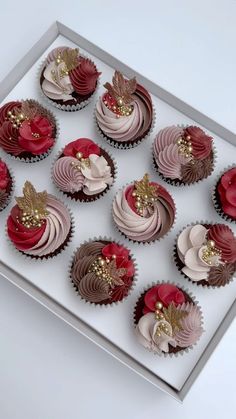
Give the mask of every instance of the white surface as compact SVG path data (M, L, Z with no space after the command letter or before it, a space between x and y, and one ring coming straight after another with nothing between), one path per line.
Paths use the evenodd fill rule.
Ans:
M49 261L38 262L27 258L27 265L24 257L13 249L6 240L2 243L1 260L31 281L53 298L93 327L123 350L175 388L180 390L235 298L236 292L236 280L225 288L209 291L188 283L177 271L172 259L173 244L177 233L188 223L199 220L220 220L214 209L208 196L218 172L233 162L232 157L236 147L215 137L215 145L220 158L216 165L215 173L205 181L188 188L167 187L176 202L177 216L175 227L165 239L150 245L134 245L119 235L114 227L110 216L111 204L115 192L125 184L136 179L141 179L144 173L148 171L154 180L161 181L152 167L152 142L156 132L163 127L174 124L193 124L194 122L153 96L153 100L157 115L157 119L153 134L139 146L127 151L114 149L101 140L96 132L93 116L96 99L80 112L68 113L54 109L60 125L60 134L58 142L50 157L36 164L26 164L12 160L4 154L5 160L9 161L17 179L15 195L20 197L25 180L31 180L37 190L45 190L62 197L72 210L75 220L75 235L69 247L57 257ZM132 315L135 302L145 286L159 280L169 280L187 287L195 295L203 310L205 333L195 348L183 357L163 358L159 359L139 345L133 332ZM114 307L92 307L79 299L68 280L68 271L71 257L75 248L83 241L101 235L110 236L122 241L129 247L137 260L139 274L137 283L128 300ZM92 204L79 204L65 198L53 185L50 176L52 162L60 149L69 142L80 137L91 138L108 148L117 161L118 171L115 186L103 198ZM4 102L32 97L42 101L37 82L37 70L46 55L44 54L35 64L6 98ZM107 80L111 80L114 70L95 58L98 69L102 71L100 88L98 94L104 92L103 85ZM46 53L58 46L65 45L76 46L60 35ZM0 227L3 232L9 210L7 207L0 219ZM214 307L211 301L217 304L218 310L214 314ZM197 208L200 199L201 207ZM166 187L165 181L160 182Z
M86 380L86 373L82 366L83 362L78 365L72 355L65 364L65 359L59 358L57 364L53 350L57 345L51 335L51 330L43 336L44 325L49 319L41 317L43 309L36 308L35 302L31 304L25 318L18 317L18 313L24 306L26 297L21 298L16 290L8 289L5 283L2 295L7 296L3 300L5 304L1 304L1 328L3 332L2 336L7 337L1 343L4 362L0 364L1 372L1 404L3 418L28 418L37 417L50 418L78 417L79 413L75 408L75 399L79 400L82 410L82 417L90 417L90 414L97 412L102 416L101 405L107 404L107 397L112 406L118 398L119 402L113 417L123 415L140 417L148 413L154 415L157 410L170 413L179 412L183 415L192 412L191 416L199 417L200 412L206 412L207 401L215 403L215 407L211 410L213 417L219 417L224 411L224 405L236 403L230 399L230 391L233 395L233 387L230 383L236 373L233 342L232 335L228 334L229 339L222 343L219 357L214 356L202 375L206 379L200 378L191 393L188 397L183 408L142 381L112 361L119 369L114 369L114 373L109 378L105 373L110 366L108 359L103 357L103 361L98 358L94 364L86 354L92 346L87 342L84 349L82 345L77 362L84 359L93 366L89 372L95 368L95 372L91 386L95 389L97 382L109 396L100 398L94 395L94 391L88 391L89 384ZM33 7L24 7L24 2L21 2L21 8L16 15L12 14L15 2L10 2L8 11L6 4L1 10L2 20L0 28L3 40L7 31L8 35L8 43L1 46L7 59L1 63L1 75L6 74L9 69L38 38L55 18L64 19L65 22L105 48L131 65L138 64L136 68L148 75L144 70L144 63L140 59L140 49L144 40L145 42L144 32L148 38L155 37L158 42L161 38L163 54L167 52L168 57L172 57L176 50L166 43L167 32L172 34L174 40L184 39L181 45L182 50L194 56L195 40L194 36L184 36L187 22L191 22L195 18L194 26L199 28L199 24L202 18L200 12L194 16L194 11L179 9L180 14L176 15L176 10L168 9L168 1L165 7L158 2L155 11L147 6L140 14L140 19L146 16L154 24L146 25L146 31L138 31L134 26L136 46L133 37L128 36L120 41L120 32L116 30L112 31L112 37L107 35L111 27L117 26L118 18L114 19L113 7L119 15L124 9L115 7L117 3L111 4L109 1L110 10L104 9L100 17L99 34L95 22L96 13L95 2L88 2L76 13L72 13L61 6L67 2L61 2L60 12L55 17L55 7L47 8L47 12L42 23L37 19L38 11L44 8L44 1ZM186 78L185 69L181 72L182 82L181 88L183 92L190 92L188 101L202 110L206 109L206 113L216 116L215 108L217 108L222 119L218 118L219 122L224 123L230 127L235 123L235 118L230 116L226 105L230 103L230 108L234 109L233 103L234 91L227 91L227 99L222 107L223 96L219 101L219 92L235 74L234 65L231 66L232 72L228 73L225 81L224 70L225 62L229 63L231 59L230 43L234 38L235 25L230 25L230 18L218 33L218 22L224 14L233 15L236 2L214 2L215 20L211 20L212 32L212 38L216 39L215 48L210 49L204 33L208 29L202 26L198 33L199 44L206 46L206 53L202 57L204 62L208 54L216 52L214 57L218 60L218 51L227 59L217 61L217 65L214 69L214 77L218 81L214 85L215 96L211 94L206 96L203 90L199 88L201 79L207 74L210 76L211 71L202 64L198 69L197 74L198 84L195 77L192 90L183 87ZM62 353L69 348L73 351L73 338L67 342L67 333L74 335L73 331L68 332L69 329L54 318L56 328L60 324L58 335L61 339L59 346ZM174 65L167 68L172 69L171 80L168 80L178 92L180 82L179 77L175 78L176 67L179 63L175 60ZM32 352L36 355L31 357L31 345L39 328L39 342L43 337L46 339L45 344L34 346ZM42 320L41 327L35 327L34 321L30 321L25 330L23 321L30 316L34 319L34 313L38 318L37 326ZM46 376L38 373L34 391L32 397L32 386L30 382L33 378L35 371L43 370L45 375L48 367L48 372ZM171 33L169 26L169 15L175 13L177 27L179 31L175 31L175 25L171 25ZM116 375L124 373L121 378L130 390L128 397L123 389L124 383L119 386L120 382ZM204 19L211 11L212 2L204 2ZM44 358L40 361L43 348L47 354L47 368L43 368ZM160 68L167 69L163 55L159 52ZM4 321L11 315L20 321L16 323ZM216 372L219 365L223 368L221 377L217 378ZM155 66L148 65L149 71L153 71L153 80L155 77ZM19 14L20 10L24 19L24 33L22 29L22 24ZM23 356L18 357L20 348L24 348L25 359ZM165 37L161 36L165 23L169 30L165 32ZM91 393L93 394L94 408L89 403ZM99 357L100 351L93 347L95 356ZM9 24L13 28L9 34L6 29ZM222 365L222 359L225 359L226 353L228 362ZM59 401L58 394L61 388L63 394ZM86 15L90 17L90 24L86 24ZM53 393L48 390L54 387L57 391ZM13 341L8 337L11 332L14 337ZM17 296L10 307L15 292ZM201 410L198 403L200 398L202 402ZM220 35L222 43L216 42ZM110 13L110 19L106 18L106 13ZM198 2L199 11L201 10L201 3ZM30 30L34 21L34 31ZM235 332L235 324L230 330ZM45 387L45 377L49 385ZM128 31L132 32L130 22ZM136 53L135 48L139 49L139 54ZM162 13L158 13L158 9L162 9ZM107 367L99 369L100 365ZM18 365L22 360L23 366ZM26 396L30 391L31 397ZM144 394L142 401L140 394ZM159 24L162 16L162 25ZM30 333L33 338L30 342ZM126 7L131 7L130 2ZM128 10L125 15L130 15ZM80 341L80 336L75 337ZM131 375L133 380L128 380ZM16 403L11 403L13 398ZM95 381L98 375L99 381ZM12 406L16 406L16 412ZM27 331L31 332L26 336ZM167 402L170 409L167 409ZM224 12L220 9L224 7ZM183 93L181 98L185 98ZM27 341L27 346L23 343ZM53 373L53 378L49 375ZM219 382L218 387L215 382Z

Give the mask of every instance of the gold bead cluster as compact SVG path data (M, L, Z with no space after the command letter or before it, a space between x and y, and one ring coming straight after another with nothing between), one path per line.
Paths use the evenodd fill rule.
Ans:
M17 221L17 222L22 224L27 228L37 227L41 227L44 222L43 218L47 216L49 212L45 211L45 212L41 214L36 208L32 213L23 212L21 217L20 220L18 216L16 217Z
M91 265L88 272L92 272L101 279L102 279L108 283L110 285L114 284L113 283L113 278L109 273L107 267L107 266L110 262L110 260L111 259L107 258L98 257ZM116 255L112 255L112 260L116 259Z
M178 146L178 150L180 154L187 158L193 158L192 151L192 145L190 139L191 141L191 137L189 135L185 137L187 138L180 137L176 142Z
M159 321L161 321L160 322L156 330L156 336L159 337L160 337L162 333L164 333L169 336L171 336L168 326L164 323L165 317L163 313L161 311L163 307L163 304L159 301L157 301L155 305L156 308L155 313L155 319Z
M26 119L25 115L22 113L17 114L17 116L15 115L10 111L8 111L7 115L9 120L13 125L14 128L19 128L24 120Z
M215 242L212 240L208 240L206 244L206 249L203 250L202 254L202 258L207 264L211 265L211 258L215 256L221 256L221 251L216 248L215 247Z
M113 105L112 107L109 107L109 102L108 104L107 100L104 100L104 103L107 108L111 110L115 113L117 118L118 118L121 116L130 116L133 111L133 106L131 105L125 105L123 100L120 96L117 100L117 105Z
M83 153L79 152L78 151L75 157L80 161L77 163L73 161L71 163L72 166L78 170L81 171L81 166L82 168L86 167L90 167L90 162L89 158L83 158Z
M158 199L154 197L148 197L148 195L139 195L139 194L135 189L132 193L132 196L135 197L135 205L136 209L140 216L144 214L144 210L150 208L150 210L153 206L153 203Z

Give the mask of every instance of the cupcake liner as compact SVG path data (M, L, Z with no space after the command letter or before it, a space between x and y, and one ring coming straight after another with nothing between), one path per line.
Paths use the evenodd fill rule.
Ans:
M95 128L100 137L104 140L111 146L117 149L124 150L133 148L139 145L142 141L146 140L152 135L153 131L156 121L156 111L153 103L152 101L153 111L153 116L152 123L146 135L142 138L136 141L133 141L128 144L124 142L120 142L115 140L113 140L105 135L105 134L100 128L97 123L96 116L96 108L95 106L94 114L94 118Z
M9 156L12 160L27 163L35 163L40 161L44 159L49 156L55 146L60 134L60 129L58 120L54 113L51 112L51 110L45 108L50 115L51 119L52 119L55 126L56 133L55 137L55 141L52 147L45 152L39 155L24 158L24 157L15 156L9 153L2 149L2 150L6 156ZM36 103L42 106L41 103L35 100L26 98L28 99L23 99L26 100L32 100Z
M14 251L18 254L20 253L26 260L30 259L35 261L39 261L51 259L57 256L64 250L69 246L73 238L75 230L75 223L73 214L71 210L63 201L56 197L58 201L60 201L67 209L70 215L71 222L71 226L68 234L66 239L63 244L52 253L46 255L40 256L33 256L26 253L17 249L14 245L12 241L10 239L8 235L7 227L7 223L6 222L5 231L6 238L11 248Z
M217 187L220 180L224 173L231 169L236 167L235 163L231 165L229 165L222 171L221 171L214 186L212 190L212 201L215 209L219 216L225 220L226 221L231 223L236 224L236 220L235 220L225 213L224 212L221 207L221 206L217 191Z
M138 273L138 269L136 259L131 251L131 249L127 248L123 243L117 240L110 237L103 236L99 236L84 241L76 248L72 255L69 263L68 274L69 281L70 281L77 295L84 304L87 304L93 307L107 308L114 307L124 302L129 296L133 290L137 282ZM128 291L127 295L121 300L119 301L115 301L111 303L104 304L103 302L102 304L96 303L92 303L86 300L80 296L78 289L74 283L73 282L71 276L71 272L75 255L77 251L82 245L94 242L95 241L101 241L99 240L104 241L113 242L128 249L130 251L129 255L134 265L135 272L133 277L132 284Z
M0 213L8 206L12 198L15 187L15 177L13 173L12 169L7 163L7 168L10 175L11 182L11 186L6 200L4 204L0 209ZM0 160L1 162L1 157Z
M65 197L66 197L72 201L80 203L87 203L94 202L99 199L106 195L114 185L116 181L118 168L117 170L117 164L114 158L110 152L105 148L103 147L99 147L108 154L113 163L114 169L113 180L112 184L107 186L106 189L98 194L92 195L87 195L87 198L86 196L82 199L77 199L70 194L63 191L56 185L53 179L53 168L56 162L60 156L63 152L64 147L59 151L56 157L54 158L53 163L51 167L51 180L52 182L55 186L57 190L58 191Z
M60 110L68 112L73 112L78 111L82 109L88 105L93 99L95 95L99 89L100 85L100 75L98 78L96 87L94 91L89 98L79 103L71 105L60 104L47 97L43 91L41 87L40 79L41 77L42 72L47 63L47 59L45 58L38 68L37 81L39 88L39 92L42 98L50 105ZM90 59L89 57L83 54L80 54L80 56L86 59Z
M175 211L175 216L174 221L171 227L166 234L158 238L153 239L149 241L140 241L129 238L126 234L121 231L117 225L114 220L113 213L113 203L118 192L123 191L123 189L129 186L136 181L134 179L133 182L126 183L123 187L119 188L115 195L115 196L112 202L111 211L111 215L113 222L113 224L116 230L117 231L125 238L130 242L131 242L134 244L146 246L144 245L150 245L163 239L167 237L174 227L176 223L177 215L177 209L175 201L172 195L169 191L167 191L171 197L174 203Z
M154 151L154 147L155 139L152 145L152 159L153 167L154 169L162 180L169 184L173 186L182 187L190 187L210 177L213 173L214 172L217 159L217 150L215 146L216 145L212 145L212 149L213 159L212 169L210 173L207 177L203 178L189 184L185 183L180 180L167 178L159 171L158 166L156 162ZM184 128L185 127L181 125L177 125L179 126Z
M225 285L218 286L212 285L209 284L207 280L195 281L191 280L183 271L182 273L182 267L180 263L181 262L178 255L177 248L177 241L180 234L185 228L199 224L211 226L218 223L214 223L204 220L200 220L202 221L198 221L190 223L186 225L180 230L179 231L175 239L175 243L173 248L173 252L172 254L173 260L178 270L185 279L186 279L193 284L197 286L200 286L204 288L215 289L219 289L224 287L231 283L234 279L234 274Z
M195 306L197 306L200 312L201 316L201 325L202 327L204 323L203 320L203 315L201 307L198 301L194 295L190 292L188 288L186 288L178 283L175 284L174 282L170 281L159 281L157 282L153 282L150 284L145 286L137 299L133 312L133 322L135 329L134 331L136 331L136 325L137 325L135 316L136 314L136 308L140 298L145 293L152 287L156 285L167 284L174 285L181 289L184 292L191 298ZM197 344L200 338L194 343L194 344L185 348L181 348L180 351L168 353L162 352L160 354L153 352L153 351L143 347L145 350L151 353L155 356L160 356L165 358L170 357L174 357L183 356L185 352L186 353L187 353L194 348Z

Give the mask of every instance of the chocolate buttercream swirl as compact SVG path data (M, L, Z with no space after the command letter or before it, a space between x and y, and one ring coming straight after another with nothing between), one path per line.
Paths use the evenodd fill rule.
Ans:
M197 181L207 177L210 175L213 169L213 165L212 156L208 157L203 160L193 160L184 165L181 166L181 177L183 182L187 184L191 184Z
M234 275L236 271L236 263L227 263L225 264L221 264L217 266L211 268L208 274L208 283L212 286L223 286L230 282L231 279Z
M75 255L74 261L81 259L86 256L97 256L97 257L101 255L102 248L104 247L104 244L100 242L98 242L94 241L96 242L88 243L84 244L80 246Z
M71 275L73 283L77 286L78 289L81 280L89 271L89 269L91 265L97 258L97 256L85 256L81 258L83 259L78 259L74 264L72 268Z
M6 190L0 190L0 210L3 209L8 198L8 194L7 194Z
M81 280L78 289L81 296L83 298L92 303L100 303L101 301L108 300L110 297L110 288L108 283L94 274L95 273L87 273Z

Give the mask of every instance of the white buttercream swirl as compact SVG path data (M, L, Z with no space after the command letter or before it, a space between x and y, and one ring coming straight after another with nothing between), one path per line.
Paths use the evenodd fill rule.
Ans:
M57 64L53 61L46 65L43 73L44 79L42 83L42 89L45 95L50 98L54 100L60 100L64 101L73 100L72 91L73 93L74 89L71 83L69 75L67 75L60 77L61 70L63 70L66 65L62 62L59 64Z
M77 159L69 156L65 156L58 159L55 163L53 168L52 175L54 181L58 188L65 192L74 193L79 191L83 188L84 182L84 177L80 170L76 167L79 163Z
M159 196L157 201L153 205L153 212L148 214L147 217L143 217L132 210L126 198L126 187L123 190L118 192L113 202L113 217L116 224L121 232L134 241L149 241L157 239L163 236L171 227L174 221L174 211L167 202Z
M113 184L113 178L111 172L111 168L106 160L103 156L99 156L95 154L89 154L89 165L81 165L81 171L84 177L84 187L83 192L88 195L92 195L100 193L107 188L107 186Z
M169 352L169 345L176 346L176 340L172 336L172 328L170 324L165 320L157 320L155 317L155 313L148 313L140 318L138 323L136 327L136 333L139 343L148 349L154 352L159 354L162 352ZM162 323L166 327L167 327L169 335L162 331L160 332L160 336L156 333L158 327Z
M193 281L207 280L209 269L214 266L218 266L220 262L220 256L212 256L207 263L202 257L203 252L206 248L207 233L208 231L203 225L199 224L187 227L182 231L178 237L177 242L177 250L179 258L183 262L184 266L181 271Z
M48 215L46 217L46 227L44 232L38 243L31 248L32 249L27 249L26 253L30 255L37 256L44 256L54 252L64 243L69 233L71 226L71 221L70 214L68 210L62 202L61 202L52 195L48 195L46 209L48 211Z

